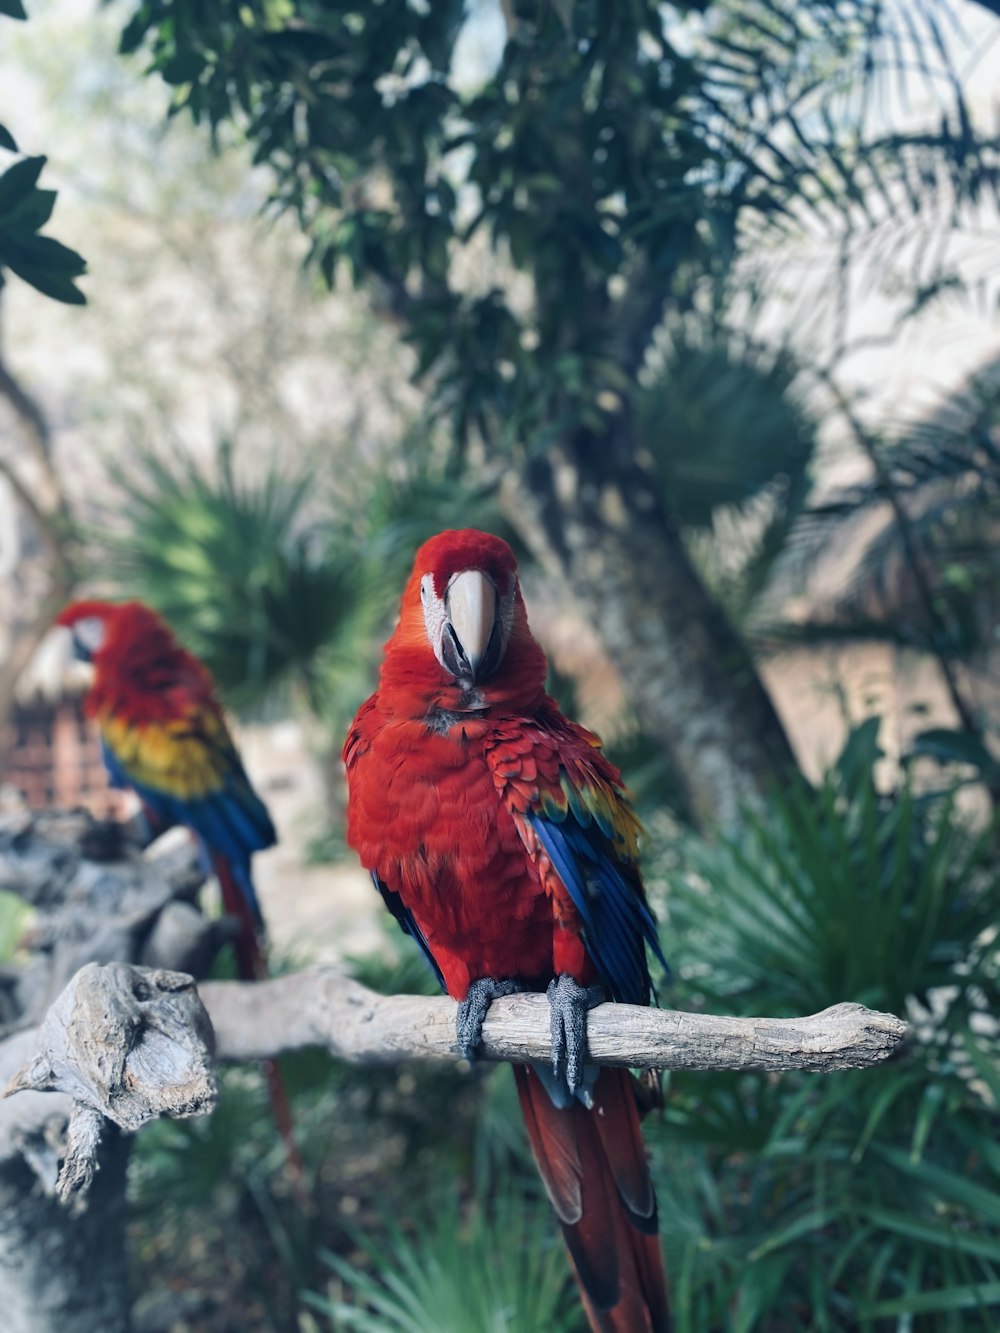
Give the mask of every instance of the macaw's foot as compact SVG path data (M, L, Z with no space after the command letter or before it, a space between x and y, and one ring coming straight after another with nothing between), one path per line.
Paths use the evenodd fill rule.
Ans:
M607 1000L606 993L601 985L581 986L566 972L548 984L547 993L551 1009L551 1023L553 1071L557 1079L564 1079L571 1092L575 1094L582 1085L586 1050L586 1012Z
M525 991L525 986L511 979L501 980L485 977L471 983L465 999L459 1003L457 1019L457 1036L460 1049L464 1058L472 1060L481 1041L483 1024L490 1006L495 999Z

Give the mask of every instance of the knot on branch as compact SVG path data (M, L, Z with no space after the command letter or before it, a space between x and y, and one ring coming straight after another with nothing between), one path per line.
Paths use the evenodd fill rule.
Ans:
M218 1091L213 1065L214 1042L211 1024L190 976L177 972L142 968L122 963L83 966L54 1003L37 1032L37 1050L9 1080L4 1096L26 1090L64 1092L74 1102L68 1129L68 1150L55 1188L64 1202L86 1190L93 1178L103 1116L128 1132L163 1114L179 1118L203 1114L213 1109Z

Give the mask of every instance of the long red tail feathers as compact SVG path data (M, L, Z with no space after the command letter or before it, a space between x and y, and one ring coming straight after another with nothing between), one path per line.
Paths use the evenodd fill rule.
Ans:
M594 1107L589 1110L579 1103L558 1109L531 1068L515 1066L517 1088L532 1149L550 1199L562 1225L592 1328L598 1333L669 1333L670 1321L664 1266L657 1231L656 1207L629 1072L623 1069L602 1068L593 1091Z
M261 944L253 914L227 860L217 855L212 864L219 883L225 912L239 922L240 929L233 942L239 978L246 981L264 980L269 976L266 954ZM262 1062L274 1119L285 1146L289 1168L295 1181L302 1182L303 1164L295 1136L290 1104L286 1088L276 1061L269 1060Z
M268 976L266 956L261 946L256 923L245 896L236 879L229 861L225 857L217 856L213 858L213 868L220 886L224 912L239 922L239 931L233 942L238 974L241 980L261 980Z

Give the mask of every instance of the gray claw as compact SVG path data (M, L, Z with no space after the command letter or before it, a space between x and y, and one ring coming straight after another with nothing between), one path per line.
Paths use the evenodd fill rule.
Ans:
M472 1060L481 1041L483 1024L490 1006L495 999L523 991L524 987L513 979L501 980L485 977L471 983L465 999L459 1003L456 1028L459 1047L463 1057Z
M586 987L579 985L570 974L563 973L546 988L551 1010L552 1056L554 1073L557 1079L564 1079L571 1092L575 1094L582 1085L586 1051L586 1012L607 999L604 988L596 984Z

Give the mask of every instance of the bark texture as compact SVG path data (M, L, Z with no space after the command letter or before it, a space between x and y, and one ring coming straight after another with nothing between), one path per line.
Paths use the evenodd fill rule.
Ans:
M30 951L29 960L0 970L0 1084L9 1094L0 1103L0 1321L4 1333L128 1333L131 1297L127 1280L125 1183L131 1137L126 1133L159 1113L196 1114L209 1109L215 1092L209 1027L191 978L168 967L203 970L228 933L227 923L207 922L191 901L204 879L188 838L146 856L129 830L74 812L14 816L0 821L0 888L19 895L35 908L34 922L22 942Z
M308 1046L322 1046L339 1058L364 1063L393 1064L407 1060L460 1060L456 1034L456 1004L451 999L378 995L329 966L318 966L261 983L207 982L199 988L215 1032L219 1060L260 1060ZM899 1018L845 1002L809 1017L790 1019L722 1017L618 1004L603 1004L587 1013L589 1057L596 1063L640 1068L838 1071L875 1065L899 1050L907 1029ZM547 1061L551 1054L550 1008L545 995L526 994L500 999L492 1005L484 1025L482 1055L487 1059L517 1062Z
M134 967L124 963L88 964L80 970L53 1004L34 1037L32 1053L10 1078L4 1093L60 1091L72 1098L65 1155L54 1189L63 1203L88 1190L97 1167L97 1153L104 1117L123 1130L133 1131L161 1115L179 1118L208 1113L214 1107L217 1090L212 1061L213 1038L210 1024L191 977L182 973Z
M67 1206L57 1198L56 1183L66 1145L73 1100L67 1095L30 1092L0 1103L0 1306L4 1333L126 1333L130 1322L125 1251L125 1179L129 1141L109 1126L92 1161L97 1170L84 1209ZM0 1077L5 1083L17 1066L34 1053L36 1033L30 1029L0 1046Z

